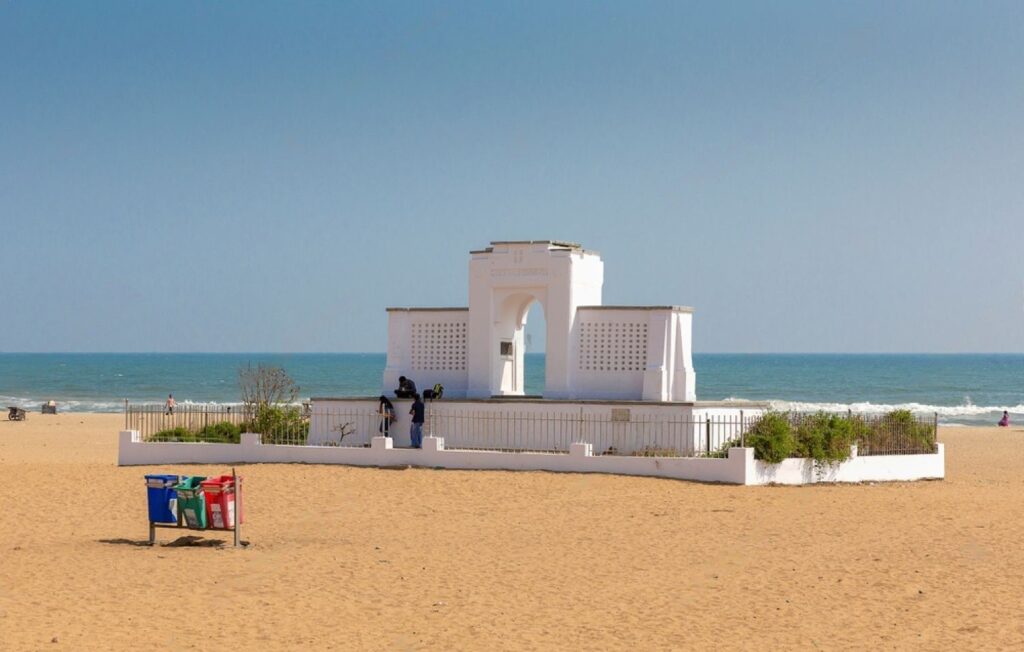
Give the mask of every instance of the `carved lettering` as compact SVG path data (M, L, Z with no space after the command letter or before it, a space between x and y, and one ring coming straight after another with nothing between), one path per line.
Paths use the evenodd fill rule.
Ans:
M548 276L548 270L544 268L525 268L521 269L491 269L491 278L525 277L531 276L544 277Z

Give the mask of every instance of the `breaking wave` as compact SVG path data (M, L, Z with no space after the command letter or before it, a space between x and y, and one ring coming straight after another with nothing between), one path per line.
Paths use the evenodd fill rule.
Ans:
M1024 404L1009 406L980 406L972 404L966 397L964 404L955 406L914 403L896 403L892 404L865 402L808 402L784 400L766 400L772 409L779 411L844 413L849 411L855 414L870 415L882 414L895 410L908 410L923 417L937 414L941 424L957 424L974 425L995 423L1005 409L1014 421L1024 422ZM115 413L124 411L124 400L61 399L57 401L59 412ZM36 412L47 399L31 397L0 396L0 407L13 406ZM238 407L242 402L229 402L178 400L178 405L183 406ZM130 399L131 405L146 404L163 405L163 400L158 398L148 399ZM728 397L725 401L743 402L749 400L738 397Z
M124 412L124 400L91 400L57 399L57 407L59 412L112 413ZM16 406L29 411L38 412L47 399L6 396L0 396L0 407ZM184 400L177 401L178 406L203 405L214 407L236 407L242 405L241 402L203 402ZM163 405L163 400L157 399L149 399L145 400L129 399L132 405L148 404Z
M839 412L851 411L856 414L880 414L895 410L908 410L917 414L937 414L941 417L953 417L980 416L1007 411L1011 414L1018 414L1024 416L1024 404L1013 406L979 406L968 404L957 406L946 406L915 403L887 404L877 404L869 402L839 403L815 403L791 401L777 401L769 401L774 409L786 411L812 412L816 411Z
M941 424L960 424L977 425L983 423L995 423L1005 410L1012 416L1017 416L1020 420L1024 420L1024 404L1009 406L982 406L974 405L967 396L963 404L955 406L924 404L915 402L892 404L865 402L842 403L838 402L807 402L783 400L766 400L773 410L810 413L815 412L843 413L847 412L863 415L875 415L882 414L895 410L908 410L915 414L924 416L937 415ZM730 397L725 401L741 401L746 400L736 397Z

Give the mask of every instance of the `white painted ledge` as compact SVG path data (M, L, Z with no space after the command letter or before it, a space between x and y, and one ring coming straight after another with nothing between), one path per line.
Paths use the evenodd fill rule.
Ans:
M944 444L938 442L936 454L859 456L855 452L847 461L834 465L816 465L812 459L788 459L775 466L760 461L754 461L753 476L747 484L770 484L797 485L827 482L833 483L907 481L944 478L945 457Z
M755 460L752 448L730 448L727 458L687 458L593 455L591 443L572 443L569 454L508 452L446 449L442 437L424 437L422 449L394 448L392 438L374 437L369 447L262 445L259 434L243 433L239 444L189 443L143 443L137 431L120 431L118 464L122 466L139 465L261 463L299 463L365 466L409 466L457 469L536 470L562 472L599 473L658 477L705 482L754 485L911 480L944 477L944 448L942 443L934 455L859 456L835 466L816 468L811 460L791 459L774 466Z

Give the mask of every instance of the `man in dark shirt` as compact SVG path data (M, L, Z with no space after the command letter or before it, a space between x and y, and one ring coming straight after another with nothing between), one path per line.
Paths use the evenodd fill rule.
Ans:
M424 421L424 405L419 394L413 394L413 403L409 413L412 417L412 421L410 431L411 442L413 448L422 448L422 428Z
M400 376L399 381L399 387L395 391L396 398L411 398L418 392L415 384L412 380L407 378L404 376Z

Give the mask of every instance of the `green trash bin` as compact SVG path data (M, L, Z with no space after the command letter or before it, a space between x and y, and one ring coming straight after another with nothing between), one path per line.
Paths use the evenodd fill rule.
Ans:
M187 527L193 529L207 529L206 497L200 483L207 478L200 476L187 476L181 478L176 488L178 509L184 520Z

